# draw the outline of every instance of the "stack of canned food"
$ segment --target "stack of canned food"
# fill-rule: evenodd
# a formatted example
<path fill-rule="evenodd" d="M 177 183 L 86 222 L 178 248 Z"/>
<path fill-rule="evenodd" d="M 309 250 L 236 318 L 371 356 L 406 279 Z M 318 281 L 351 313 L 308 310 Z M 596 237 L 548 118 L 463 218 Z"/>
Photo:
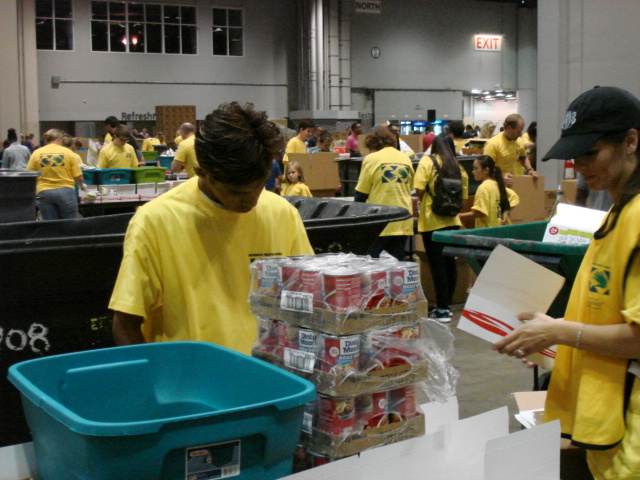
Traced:
<path fill-rule="evenodd" d="M 307 406 L 302 438 L 307 461 L 302 463 L 310 466 L 357 453 L 366 449 L 424 434 L 424 419 L 416 402 L 416 384 L 427 380 L 429 370 L 416 367 L 428 365 L 428 346 L 421 334 L 421 318 L 417 313 L 408 315 L 401 307 L 425 300 L 421 285 L 418 265 L 413 262 L 400 262 L 391 257 L 378 260 L 350 254 L 261 259 L 253 263 L 251 308 L 258 318 L 258 338 L 252 354 L 312 380 L 316 384 L 319 394 L 316 400 Z M 382 314 L 386 315 L 384 326 L 374 320 Z M 314 324 L 317 314 L 322 314 L 323 322 Z M 345 323 L 357 317 L 358 321 L 347 327 Z"/>

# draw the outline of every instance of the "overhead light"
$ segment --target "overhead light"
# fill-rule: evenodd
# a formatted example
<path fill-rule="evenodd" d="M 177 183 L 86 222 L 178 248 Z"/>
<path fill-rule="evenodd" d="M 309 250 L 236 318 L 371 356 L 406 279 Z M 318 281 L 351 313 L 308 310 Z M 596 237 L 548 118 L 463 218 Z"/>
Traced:
<path fill-rule="evenodd" d="M 481 90 L 477 89 L 472 89 L 471 92 L 473 94 L 480 94 L 481 92 Z"/>

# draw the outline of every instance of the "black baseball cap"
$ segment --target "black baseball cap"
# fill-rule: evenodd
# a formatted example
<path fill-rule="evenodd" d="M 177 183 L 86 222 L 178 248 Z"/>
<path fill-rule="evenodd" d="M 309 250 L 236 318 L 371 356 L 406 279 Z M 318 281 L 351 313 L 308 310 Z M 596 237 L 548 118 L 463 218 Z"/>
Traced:
<path fill-rule="evenodd" d="M 565 115 L 560 138 L 541 160 L 545 161 L 551 159 L 574 159 L 588 152 L 598 140 L 608 133 L 620 132 L 640 127 L 640 100 L 626 90 L 616 87 L 596 87 L 583 93 L 572 102 L 568 108 Z"/>

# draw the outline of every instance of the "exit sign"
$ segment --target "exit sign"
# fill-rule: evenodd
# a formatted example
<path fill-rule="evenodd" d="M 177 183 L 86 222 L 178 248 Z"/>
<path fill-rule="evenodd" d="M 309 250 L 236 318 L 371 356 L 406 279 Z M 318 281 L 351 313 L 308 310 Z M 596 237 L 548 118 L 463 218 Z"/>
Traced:
<path fill-rule="evenodd" d="M 476 51 L 502 51 L 502 35 L 475 35 L 475 43 L 474 41 Z"/>

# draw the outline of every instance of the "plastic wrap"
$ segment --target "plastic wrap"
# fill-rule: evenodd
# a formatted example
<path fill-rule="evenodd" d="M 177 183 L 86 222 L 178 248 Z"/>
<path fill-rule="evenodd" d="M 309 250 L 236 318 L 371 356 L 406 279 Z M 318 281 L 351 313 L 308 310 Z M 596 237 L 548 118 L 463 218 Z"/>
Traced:
<path fill-rule="evenodd" d="M 344 335 L 382 328 L 389 326 L 416 323 L 418 316 L 425 314 L 428 306 L 420 284 L 419 265 L 414 262 L 400 262 L 390 256 L 383 256 L 379 259 L 342 253 L 312 256 L 267 258 L 254 261 L 251 267 L 252 285 L 250 297 L 250 307 L 253 314 L 336 335 Z"/>

